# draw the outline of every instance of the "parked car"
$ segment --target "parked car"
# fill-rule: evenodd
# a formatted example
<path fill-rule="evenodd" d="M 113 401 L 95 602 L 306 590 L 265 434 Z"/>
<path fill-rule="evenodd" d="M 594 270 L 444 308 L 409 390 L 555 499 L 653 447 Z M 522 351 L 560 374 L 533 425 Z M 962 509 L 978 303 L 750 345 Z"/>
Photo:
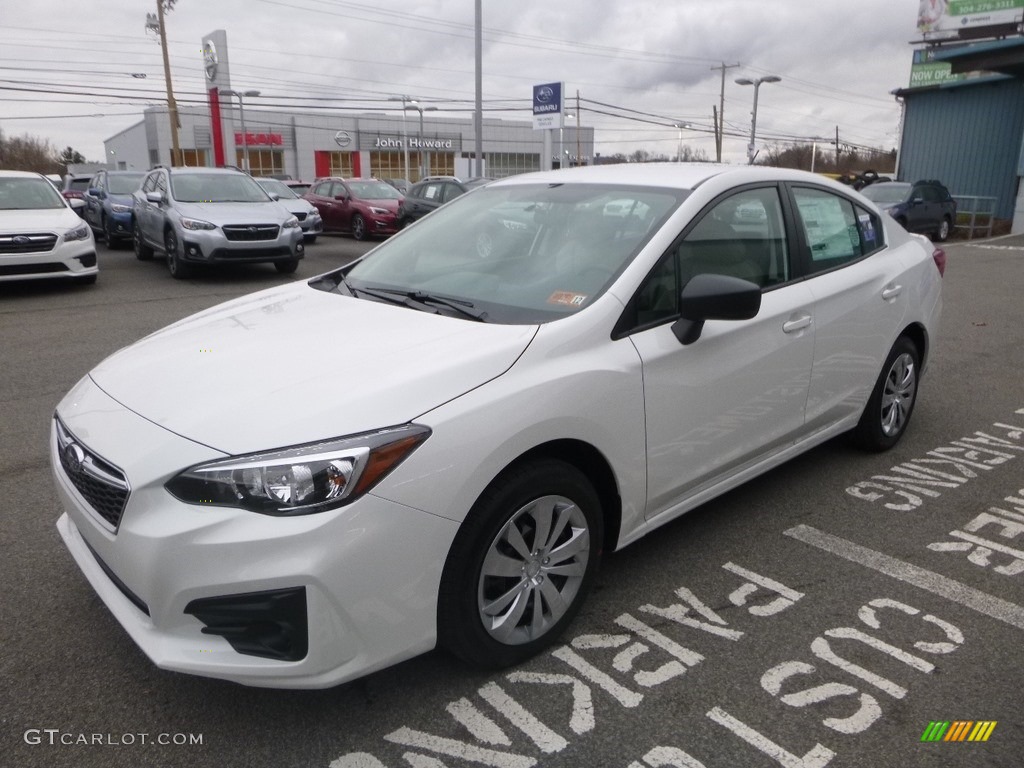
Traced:
<path fill-rule="evenodd" d="M 59 193 L 69 200 L 85 200 L 85 193 L 92 181 L 92 174 L 73 174 L 69 173 L 63 181 L 63 186 Z M 75 206 L 73 211 L 83 218 L 85 218 L 85 206 Z"/>
<path fill-rule="evenodd" d="M 862 189 L 861 194 L 879 205 L 908 231 L 929 234 L 937 241 L 946 241 L 955 224 L 957 213 L 957 204 L 941 181 L 923 180 L 912 183 L 902 182 L 878 182 Z"/>
<path fill-rule="evenodd" d="M 411 186 L 411 184 L 409 180 L 401 178 L 383 178 L 382 180 L 393 187 L 405 196 Z"/>
<path fill-rule="evenodd" d="M 557 640 L 582 605 L 604 552 L 622 548 L 681 514 L 844 432 L 869 451 L 891 449 L 907 431 L 934 342 L 941 305 L 941 252 L 922 236 L 909 234 L 855 191 L 806 172 L 766 167 L 663 163 L 584 167 L 505 178 L 455 200 L 360 258 L 332 272 L 230 301 L 149 336 L 97 365 L 58 405 L 51 429 L 51 462 L 64 509 L 57 528 L 87 579 L 134 640 L 160 667 L 260 686 L 316 688 L 350 680 L 440 645 L 474 664 L 498 667 L 519 663 Z M 478 253 L 476 236 L 496 224 L 517 246 Z M 737 214 L 756 202 L 765 218 Z"/>
<path fill-rule="evenodd" d="M 256 178 L 257 183 L 269 194 L 276 197 L 282 206 L 297 218 L 306 243 L 314 243 L 319 235 L 323 230 L 322 218 L 315 206 L 295 192 L 286 182 L 271 178 Z"/>
<path fill-rule="evenodd" d="M 472 179 L 464 182 L 453 178 L 430 179 L 419 182 L 410 188 L 398 210 L 398 227 L 402 228 L 431 212 L 443 204 L 450 201 L 472 189 L 489 183 L 492 179 L 482 178 Z"/>
<path fill-rule="evenodd" d="M 317 180 L 305 196 L 319 211 L 323 219 L 324 230 L 351 234 L 357 240 L 364 240 L 372 236 L 394 234 L 397 230 L 397 211 L 403 196 L 395 188 L 378 179 L 344 179 L 331 177 Z"/>
<path fill-rule="evenodd" d="M 297 196 L 302 197 L 308 192 L 312 185 L 312 182 L 290 179 L 282 182 L 291 189 Z"/>
<path fill-rule="evenodd" d="M 143 172 L 129 171 L 111 171 L 101 170 L 93 176 L 90 187 L 85 194 L 85 210 L 84 217 L 95 232 L 102 233 L 109 248 L 116 248 L 120 242 L 131 240 L 132 234 L 132 194 L 140 185 L 145 175 Z"/>
<path fill-rule="evenodd" d="M 223 168 L 161 168 L 149 172 L 133 195 L 133 240 L 136 256 L 141 260 L 151 259 L 157 249 L 164 253 L 170 274 L 179 279 L 191 274 L 194 266 L 222 263 L 272 262 L 280 273 L 293 273 L 304 255 L 303 236 L 297 218 L 275 201 L 247 174 L 238 170 Z"/>
<path fill-rule="evenodd" d="M 98 275 L 97 253 L 91 229 L 72 208 L 71 202 L 63 197 L 48 179 L 37 173 L 0 170 L 0 281 L 59 278 L 72 278 L 79 283 L 95 283 Z"/>

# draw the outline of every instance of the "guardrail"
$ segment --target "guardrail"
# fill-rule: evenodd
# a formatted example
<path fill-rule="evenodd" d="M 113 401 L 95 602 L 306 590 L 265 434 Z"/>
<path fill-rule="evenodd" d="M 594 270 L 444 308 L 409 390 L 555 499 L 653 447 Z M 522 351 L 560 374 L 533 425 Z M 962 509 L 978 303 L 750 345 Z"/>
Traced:
<path fill-rule="evenodd" d="M 982 231 L 985 238 L 991 237 L 995 215 L 997 197 L 991 197 L 960 195 L 952 195 L 957 203 L 957 218 L 955 229 L 966 232 L 968 239 L 973 239 L 977 231 Z"/>

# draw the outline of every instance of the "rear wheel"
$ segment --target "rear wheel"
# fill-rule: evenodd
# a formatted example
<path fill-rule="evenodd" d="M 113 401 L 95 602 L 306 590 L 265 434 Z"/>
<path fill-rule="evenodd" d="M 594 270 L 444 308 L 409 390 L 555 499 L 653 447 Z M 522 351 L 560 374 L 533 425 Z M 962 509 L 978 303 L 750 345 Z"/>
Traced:
<path fill-rule="evenodd" d="M 140 260 L 152 260 L 154 253 L 154 249 L 145 244 L 139 223 L 136 219 L 133 223 L 133 244 L 136 257 Z"/>
<path fill-rule="evenodd" d="M 944 217 L 940 223 L 938 230 L 936 232 L 936 241 L 943 242 L 947 240 L 952 228 L 950 217 Z"/>
<path fill-rule="evenodd" d="M 286 274 L 292 274 L 297 270 L 298 264 L 298 259 L 285 259 L 283 260 L 279 260 L 274 262 L 275 267 L 279 273 Z"/>
<path fill-rule="evenodd" d="M 904 336 L 897 340 L 889 354 L 858 424 L 853 432 L 854 441 L 864 449 L 877 452 L 887 450 L 895 445 L 905 432 L 915 405 L 919 381 L 920 352 L 912 341 Z"/>
<path fill-rule="evenodd" d="M 354 214 L 351 221 L 351 226 L 353 238 L 358 241 L 366 240 L 367 235 L 366 225 L 364 218 L 359 214 Z"/>
<path fill-rule="evenodd" d="M 482 667 L 501 668 L 523 661 L 555 642 L 578 611 L 592 583 L 599 564 L 603 535 L 601 503 L 590 481 L 575 467 L 559 460 L 542 460 L 511 469 L 493 482 L 476 503 L 460 529 L 446 561 L 439 594 L 438 643 L 466 661 Z"/>
<path fill-rule="evenodd" d="M 180 256 L 177 238 L 173 228 L 168 228 L 165 232 L 165 247 L 168 271 L 174 279 L 184 279 L 190 276 L 192 271 L 191 266 L 183 262 Z"/>

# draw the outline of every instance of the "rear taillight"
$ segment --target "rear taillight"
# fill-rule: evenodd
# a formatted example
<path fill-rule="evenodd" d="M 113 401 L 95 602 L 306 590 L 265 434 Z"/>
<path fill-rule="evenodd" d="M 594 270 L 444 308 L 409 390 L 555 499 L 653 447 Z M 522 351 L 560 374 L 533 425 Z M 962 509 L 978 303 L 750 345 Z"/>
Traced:
<path fill-rule="evenodd" d="M 940 276 L 944 276 L 944 273 L 946 265 L 946 255 L 943 249 L 939 248 L 935 248 L 932 255 L 934 261 L 940 273 Z"/>

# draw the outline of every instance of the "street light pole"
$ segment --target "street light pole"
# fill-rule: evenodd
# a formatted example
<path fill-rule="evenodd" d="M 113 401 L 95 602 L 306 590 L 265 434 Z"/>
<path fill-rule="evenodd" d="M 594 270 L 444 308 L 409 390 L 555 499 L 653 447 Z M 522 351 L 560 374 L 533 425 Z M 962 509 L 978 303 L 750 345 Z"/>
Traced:
<path fill-rule="evenodd" d="M 388 98 L 389 101 L 401 101 L 403 106 L 402 109 L 402 139 L 404 154 L 404 178 L 409 181 L 409 162 L 408 139 L 406 125 L 406 116 L 407 104 L 414 101 L 410 96 L 404 95 L 393 97 Z"/>
<path fill-rule="evenodd" d="M 742 85 L 754 85 L 754 90 L 753 109 L 752 114 L 750 142 L 748 146 L 748 164 L 753 164 L 756 153 L 755 149 L 756 127 L 759 88 L 762 83 L 773 83 L 782 81 L 780 77 L 772 75 L 752 80 L 748 78 L 736 78 L 735 83 Z"/>
<path fill-rule="evenodd" d="M 244 101 L 243 97 L 257 97 L 261 94 L 259 90 L 237 91 L 232 89 L 222 88 L 220 90 L 221 95 L 238 97 L 243 150 L 243 170 L 247 173 L 251 173 L 248 146 L 248 137 L 245 123 L 244 112 Z"/>
<path fill-rule="evenodd" d="M 419 169 L 420 179 L 428 175 L 429 165 L 424 162 L 425 153 L 423 149 L 424 133 L 423 113 L 426 111 L 437 111 L 437 107 L 423 107 L 415 100 L 411 100 L 410 103 L 419 113 Z"/>
<path fill-rule="evenodd" d="M 691 125 L 688 123 L 676 123 L 672 124 L 678 129 L 678 139 L 677 160 L 677 164 L 682 162 L 683 147 L 682 140 L 682 133 L 683 129 L 690 129 Z"/>

